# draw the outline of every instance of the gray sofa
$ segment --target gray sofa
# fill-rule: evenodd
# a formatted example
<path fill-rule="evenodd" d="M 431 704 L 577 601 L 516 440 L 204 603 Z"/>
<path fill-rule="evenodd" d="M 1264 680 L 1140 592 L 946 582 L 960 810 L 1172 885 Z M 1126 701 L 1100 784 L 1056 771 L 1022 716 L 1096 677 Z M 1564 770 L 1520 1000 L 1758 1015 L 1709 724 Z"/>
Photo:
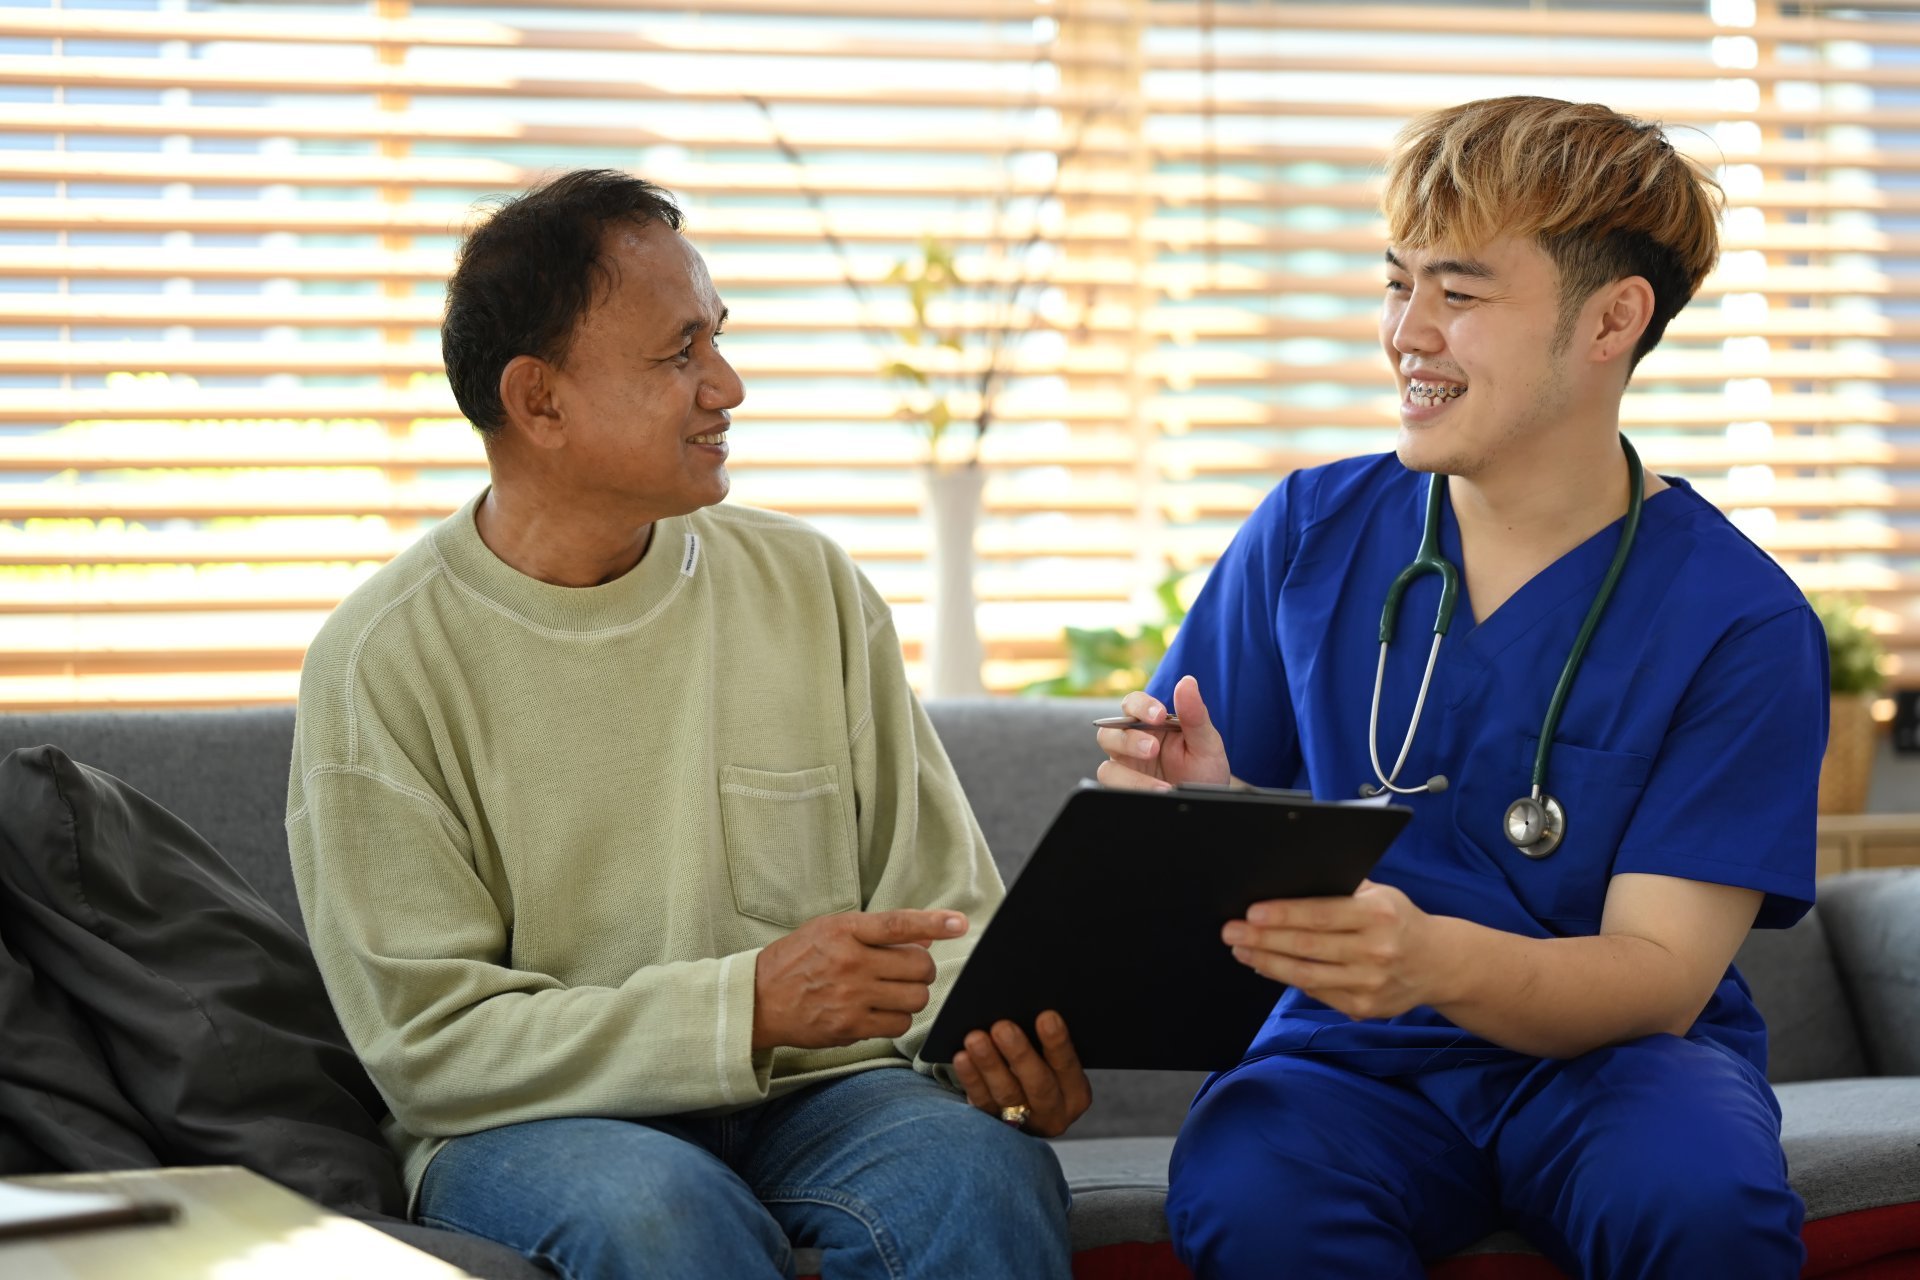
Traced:
<path fill-rule="evenodd" d="M 1772 1077 L 1785 1114 L 1785 1139 L 1794 1181 L 1808 1205 L 1809 1275 L 1894 1274 L 1876 1268 L 1910 1262 L 1920 1275 L 1920 871 L 1858 873 L 1823 881 L 1820 908 L 1791 931 L 1754 934 L 1738 958 L 1773 1032 Z M 292 721 L 291 708 L 224 712 L 0 715 L 0 754 L 44 742 L 135 785 L 188 821 L 233 862 L 275 908 L 299 927 L 282 824 Z M 1079 1276 L 1184 1276 L 1171 1254 L 1161 1211 L 1168 1151 L 1198 1077 L 1175 1073 L 1097 1073 L 1095 1106 L 1058 1149 L 1074 1190 L 1073 1230 Z M 1098 764 L 1088 721 L 1105 703 L 986 699 L 932 704 L 931 712 L 1005 876 L 1014 878 L 1068 790 Z M 531 1279 L 548 1274 L 496 1247 L 413 1226 L 395 1232 L 480 1276 Z M 1506 1233 L 1435 1266 L 1434 1275 L 1553 1275 L 1520 1238 Z M 802 1275 L 818 1261 L 802 1257 Z"/>

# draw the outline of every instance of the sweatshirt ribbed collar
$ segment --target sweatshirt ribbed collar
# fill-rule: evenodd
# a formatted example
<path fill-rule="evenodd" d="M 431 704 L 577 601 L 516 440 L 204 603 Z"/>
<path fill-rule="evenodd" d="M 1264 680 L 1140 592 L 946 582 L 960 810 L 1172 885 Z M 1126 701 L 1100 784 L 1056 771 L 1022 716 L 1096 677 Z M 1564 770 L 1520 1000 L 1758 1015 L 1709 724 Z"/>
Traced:
<path fill-rule="evenodd" d="M 488 491 L 484 489 L 428 534 L 447 572 L 459 584 L 498 609 L 535 628 L 563 633 L 582 634 L 622 629 L 645 621 L 687 581 L 689 519 L 676 516 L 657 521 L 648 551 L 634 568 L 612 582 L 590 587 L 564 587 L 540 581 L 509 566 L 488 548 L 478 533 L 474 513 Z"/>

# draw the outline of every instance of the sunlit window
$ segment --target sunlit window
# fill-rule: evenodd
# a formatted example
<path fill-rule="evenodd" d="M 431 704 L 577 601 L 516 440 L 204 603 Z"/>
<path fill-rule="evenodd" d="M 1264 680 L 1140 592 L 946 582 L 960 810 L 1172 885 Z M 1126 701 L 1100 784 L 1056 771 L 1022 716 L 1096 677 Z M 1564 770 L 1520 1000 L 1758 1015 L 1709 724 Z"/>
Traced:
<path fill-rule="evenodd" d="M 1593 100 L 1668 123 L 1674 143 L 1714 167 L 1730 196 L 1723 264 L 1635 378 L 1624 420 L 1651 466 L 1689 478 L 1808 587 L 1859 595 L 1908 670 L 1920 643 L 1920 27 L 1892 8 L 1755 3 L 1287 4 L 1113 0 L 718 0 L 708 4 L 599 0 L 589 5 L 73 0 L 0 6 L 0 705 L 16 708 L 290 701 L 305 642 L 340 597 L 485 482 L 478 442 L 456 413 L 440 367 L 436 328 L 451 248 L 479 202 L 568 167 L 624 167 L 674 190 L 732 312 L 727 345 L 749 388 L 733 434 L 734 500 L 806 515 L 843 541 L 895 606 L 911 669 L 921 679 L 932 592 L 921 470 L 977 457 L 987 470 L 974 572 L 987 687 L 1009 691 L 1061 670 L 1063 628 L 1144 621 L 1168 572 L 1205 568 L 1265 491 L 1290 469 L 1391 446 L 1391 393 L 1377 339 L 1379 161 L 1392 132 L 1416 109 L 1517 91 Z"/>

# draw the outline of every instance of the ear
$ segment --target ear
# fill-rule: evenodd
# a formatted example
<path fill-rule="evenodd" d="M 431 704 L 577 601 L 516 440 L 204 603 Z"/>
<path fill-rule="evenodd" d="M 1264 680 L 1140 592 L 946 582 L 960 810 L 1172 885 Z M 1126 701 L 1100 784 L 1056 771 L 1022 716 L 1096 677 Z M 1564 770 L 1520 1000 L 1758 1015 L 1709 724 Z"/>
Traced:
<path fill-rule="evenodd" d="M 500 376 L 499 392 L 509 429 L 534 447 L 549 449 L 561 448 L 565 442 L 565 421 L 558 404 L 555 371 L 546 361 L 532 355 L 519 355 L 507 363 Z"/>
<path fill-rule="evenodd" d="M 1588 305 L 1598 309 L 1587 329 L 1592 339 L 1589 356 L 1592 362 L 1603 364 L 1630 355 L 1651 322 L 1654 305 L 1654 295 L 1650 283 L 1641 276 L 1631 276 L 1615 282 L 1599 291 Z"/>

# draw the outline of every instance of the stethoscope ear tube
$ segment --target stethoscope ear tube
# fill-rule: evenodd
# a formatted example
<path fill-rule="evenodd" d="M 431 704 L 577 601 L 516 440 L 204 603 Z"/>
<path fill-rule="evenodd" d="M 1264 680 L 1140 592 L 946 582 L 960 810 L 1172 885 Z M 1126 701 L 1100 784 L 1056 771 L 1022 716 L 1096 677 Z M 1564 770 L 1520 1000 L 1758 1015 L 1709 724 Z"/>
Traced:
<path fill-rule="evenodd" d="M 1407 734 L 1391 772 L 1382 772 L 1378 753 L 1377 734 L 1378 718 L 1388 646 L 1384 641 L 1380 647 L 1370 718 L 1369 750 L 1372 765 L 1382 790 L 1403 795 L 1417 794 L 1430 789 L 1430 785 L 1408 788 L 1397 786 L 1396 781 L 1409 753 L 1414 732 L 1422 715 L 1443 636 L 1436 631 Z"/>

